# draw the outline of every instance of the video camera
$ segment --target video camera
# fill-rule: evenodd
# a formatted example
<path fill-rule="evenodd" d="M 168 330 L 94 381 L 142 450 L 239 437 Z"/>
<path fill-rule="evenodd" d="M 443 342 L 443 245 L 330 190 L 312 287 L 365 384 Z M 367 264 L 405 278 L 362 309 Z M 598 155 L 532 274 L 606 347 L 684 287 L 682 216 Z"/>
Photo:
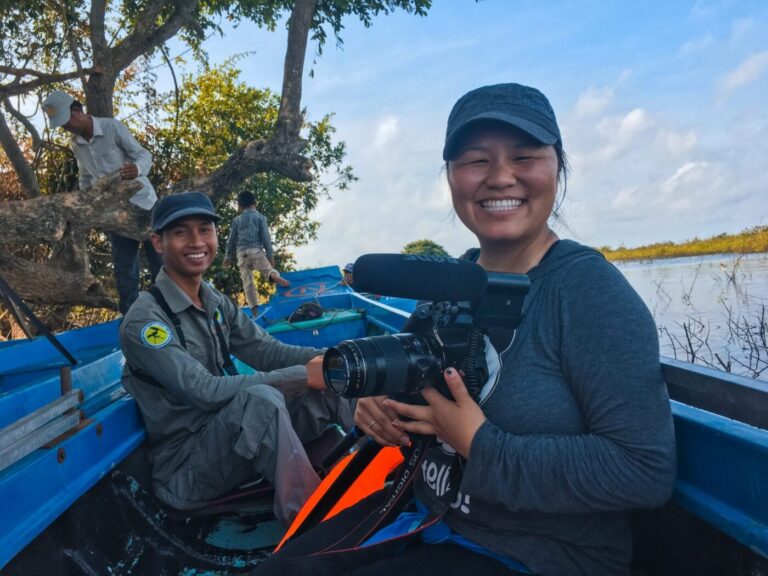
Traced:
<path fill-rule="evenodd" d="M 435 386 L 444 396 L 451 397 L 442 374 L 447 367 L 454 367 L 464 373 L 464 381 L 471 395 L 477 399 L 488 374 L 485 361 L 485 336 L 490 329 L 516 329 L 522 318 L 522 304 L 530 285 L 528 277 L 522 274 L 489 273 L 473 262 L 447 257 L 392 254 L 369 254 L 360 257 L 354 265 L 356 289 L 362 291 L 427 301 L 419 304 L 409 323 L 414 332 L 346 340 L 326 352 L 323 361 L 323 372 L 327 389 L 337 396 L 352 398 L 380 395 L 407 397 L 429 386 Z"/>

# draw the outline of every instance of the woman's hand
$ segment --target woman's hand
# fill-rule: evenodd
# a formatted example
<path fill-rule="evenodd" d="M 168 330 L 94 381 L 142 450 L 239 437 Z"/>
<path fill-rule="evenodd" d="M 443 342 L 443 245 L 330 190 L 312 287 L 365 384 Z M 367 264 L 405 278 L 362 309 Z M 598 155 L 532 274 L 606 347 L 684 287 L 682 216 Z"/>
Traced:
<path fill-rule="evenodd" d="M 480 407 L 470 396 L 459 373 L 454 368 L 448 368 L 444 373 L 445 380 L 454 399 L 448 399 L 431 386 L 420 391 L 429 405 L 423 406 L 407 404 L 388 399 L 383 402 L 385 407 L 395 411 L 398 415 L 411 419 L 407 421 L 397 419 L 393 420 L 392 426 L 403 431 L 426 435 L 436 435 L 464 457 L 468 458 L 473 439 L 477 431 L 486 419 Z"/>
<path fill-rule="evenodd" d="M 406 433 L 394 426 L 393 421 L 397 420 L 397 414 L 393 409 L 386 406 L 387 396 L 378 396 L 376 397 L 367 397 L 358 399 L 355 411 L 354 419 L 358 428 L 370 436 L 378 443 L 384 446 L 409 445 L 410 439 Z"/>

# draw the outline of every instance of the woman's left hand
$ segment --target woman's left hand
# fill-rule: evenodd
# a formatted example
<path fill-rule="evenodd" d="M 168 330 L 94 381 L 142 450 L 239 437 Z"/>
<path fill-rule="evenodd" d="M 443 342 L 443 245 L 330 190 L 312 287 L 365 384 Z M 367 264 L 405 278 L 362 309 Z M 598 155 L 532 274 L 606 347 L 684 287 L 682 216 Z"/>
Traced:
<path fill-rule="evenodd" d="M 407 421 L 398 419 L 392 422 L 394 426 L 404 431 L 425 435 L 436 435 L 464 457 L 468 459 L 473 437 L 486 419 L 480 407 L 470 396 L 459 373 L 453 368 L 448 368 L 444 373 L 445 380 L 453 398 L 448 399 L 431 386 L 420 391 L 427 402 L 426 406 L 412 405 L 388 399 L 384 401 L 385 405 L 395 410 L 399 415 L 411 419 Z"/>

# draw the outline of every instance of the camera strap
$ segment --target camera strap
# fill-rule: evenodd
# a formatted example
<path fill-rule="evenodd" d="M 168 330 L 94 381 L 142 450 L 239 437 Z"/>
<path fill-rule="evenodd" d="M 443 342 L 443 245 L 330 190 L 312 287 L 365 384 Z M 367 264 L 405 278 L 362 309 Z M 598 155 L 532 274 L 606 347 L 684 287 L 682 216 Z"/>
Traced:
<path fill-rule="evenodd" d="M 403 496 L 410 493 L 409 489 L 426 455 L 427 451 L 435 442 L 434 436 L 424 436 L 412 434 L 413 441 L 409 447 L 404 450 L 404 461 L 398 468 L 382 502 L 367 515 L 342 538 L 322 551 L 328 552 L 359 547 L 379 530 L 393 521 L 410 499 Z M 416 530 L 423 528 L 427 521 L 432 522 L 443 515 L 444 511 L 436 517 L 428 516 Z"/>
<path fill-rule="evenodd" d="M 148 290 L 169 319 L 173 325 L 175 331 L 183 348 L 187 349 L 186 340 L 182 328 L 181 322 L 178 316 L 173 312 L 164 296 L 157 285 L 153 284 Z M 222 357 L 224 371 L 231 376 L 238 375 L 238 372 L 231 358 L 226 340 L 216 313 L 213 320 Z M 130 368 L 131 373 L 139 379 L 154 385 L 162 387 L 162 384 L 149 374 L 141 370 Z"/>

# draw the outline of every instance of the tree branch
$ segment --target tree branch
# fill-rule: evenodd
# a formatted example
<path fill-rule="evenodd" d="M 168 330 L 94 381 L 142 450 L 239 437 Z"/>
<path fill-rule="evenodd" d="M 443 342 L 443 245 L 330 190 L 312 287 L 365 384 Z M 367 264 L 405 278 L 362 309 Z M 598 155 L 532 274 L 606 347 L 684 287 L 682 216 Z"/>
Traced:
<path fill-rule="evenodd" d="M 8 112 L 27 129 L 33 140 L 32 147 L 34 151 L 38 151 L 43 146 L 43 142 L 36 128 L 26 116 L 25 116 L 12 105 L 10 98 L 6 97 L 3 100 L 3 104 Z"/>
<path fill-rule="evenodd" d="M 40 187 L 37 179 L 7 123 L 4 114 L 0 111 L 0 143 L 7 156 L 18 176 L 21 184 L 28 198 L 36 198 L 41 196 Z"/>
<path fill-rule="evenodd" d="M 92 228 L 113 232 L 138 239 L 145 237 L 148 230 L 149 212 L 135 207 L 127 201 L 142 185 L 134 180 L 121 180 L 118 172 L 99 179 L 89 190 L 56 194 L 23 201 L 9 201 L 0 203 L 0 220 L 4 227 L 3 234 L 22 243 L 54 243 L 60 241 L 68 230 L 75 229 L 82 231 Z"/>
<path fill-rule="evenodd" d="M 138 18 L 132 32 L 109 51 L 112 62 L 112 69 L 117 70 L 123 69 L 141 55 L 146 53 L 173 37 L 183 26 L 194 23 L 192 15 L 200 0 L 179 0 L 170 3 L 174 11 L 167 21 L 158 27 L 155 23 L 157 18 L 167 3 L 163 0 L 150 0 Z"/>
<path fill-rule="evenodd" d="M 62 17 L 70 50 L 74 59 L 83 90 L 85 90 L 87 81 L 85 72 L 84 72 L 77 44 L 68 18 L 66 6 L 62 5 L 61 7 L 62 11 Z"/>
<path fill-rule="evenodd" d="M 79 271 L 74 272 L 66 268 L 57 266 L 53 263 L 40 264 L 6 254 L 0 253 L 0 274 L 24 300 L 30 303 L 61 305 L 82 305 L 117 309 L 116 303 L 105 291 L 98 279 L 89 273 L 85 274 Z"/>
<path fill-rule="evenodd" d="M 25 94 L 43 86 L 76 78 L 82 73 L 78 71 L 50 74 L 24 68 L 16 68 L 5 66 L 0 66 L 0 73 L 4 73 L 20 77 L 27 75 L 36 76 L 37 80 L 33 80 L 23 83 L 15 83 L 4 85 L 0 85 L 0 95 L 11 96 Z M 90 68 L 86 68 L 82 70 L 83 73 L 92 74 L 96 74 L 102 71 L 99 67 L 95 66 Z"/>
<path fill-rule="evenodd" d="M 215 203 L 221 200 L 247 178 L 257 173 L 274 172 L 298 182 L 311 182 L 313 164 L 311 160 L 300 154 L 299 150 L 303 147 L 303 142 L 297 138 L 289 140 L 273 138 L 265 141 L 253 141 L 236 151 L 217 169 L 209 175 L 192 178 L 176 183 L 172 188 L 172 193 L 188 190 L 200 191 L 210 196 Z"/>

